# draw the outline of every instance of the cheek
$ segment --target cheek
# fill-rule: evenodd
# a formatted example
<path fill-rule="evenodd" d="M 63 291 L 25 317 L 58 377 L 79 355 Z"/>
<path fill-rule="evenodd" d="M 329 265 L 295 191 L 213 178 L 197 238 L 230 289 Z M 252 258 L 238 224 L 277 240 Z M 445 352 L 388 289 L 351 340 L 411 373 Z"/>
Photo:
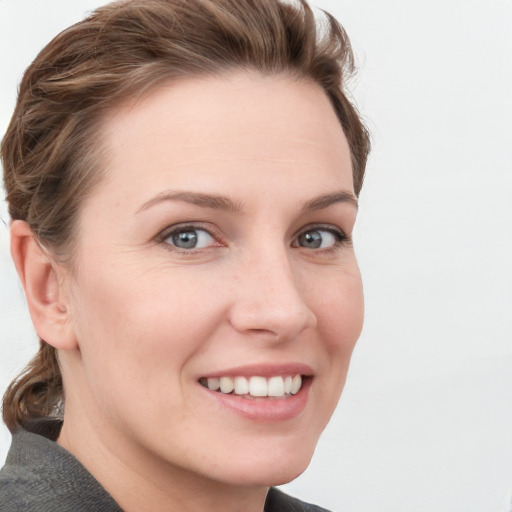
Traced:
<path fill-rule="evenodd" d="M 326 423 L 337 404 L 342 392 L 346 379 L 353 350 L 362 330 L 364 314 L 364 306 L 362 284 L 359 272 L 355 265 L 355 271 L 345 272 L 337 278 L 330 279 L 324 286 L 324 292 L 319 299 L 317 312 L 318 326 L 318 335 L 322 342 L 327 357 L 323 361 L 321 372 L 327 376 L 326 380 L 322 381 L 321 392 L 325 401 L 325 409 L 328 413 Z"/>
<path fill-rule="evenodd" d="M 185 385 L 190 372 L 189 362 L 207 345 L 208 337 L 216 327 L 218 316 L 217 311 L 210 311 L 215 301 L 186 291 L 197 288 L 188 280 L 175 279 L 172 284 L 163 279 L 153 279 L 138 272 L 133 278 L 124 282 L 113 275 L 105 275 L 98 279 L 83 281 L 77 302 L 79 317 L 75 323 L 80 347 L 82 385 L 99 416 L 135 435 L 142 418 L 154 417 L 156 409 L 162 424 L 171 429 L 181 417 L 176 412 L 190 412 L 189 399 L 190 386 Z"/>
<path fill-rule="evenodd" d="M 318 286 L 311 290 L 310 299 L 310 307 L 314 309 L 317 319 L 317 325 L 318 353 L 322 355 L 319 360 L 317 382 L 314 390 L 318 411 L 313 422 L 320 432 L 324 429 L 337 405 L 345 383 L 352 353 L 362 329 L 364 309 L 362 285 L 360 275 L 355 265 L 353 271 L 332 272 L 317 281 Z"/>
<path fill-rule="evenodd" d="M 158 272 L 127 271 L 120 266 L 116 272 L 88 274 L 84 273 L 77 290 L 74 309 L 77 313 L 74 322 L 84 368 L 90 382 L 116 387 L 121 382 L 128 387 L 137 382 L 154 383 L 164 374 L 166 380 L 179 384 L 179 371 L 201 346 L 207 333 L 214 329 L 220 313 L 214 310 L 215 301 L 206 299 L 205 293 L 197 294 L 198 283 L 190 282 L 190 276 L 182 279 L 178 273 L 174 273 L 174 278 L 171 282 Z M 165 368 L 166 372 L 158 372 L 159 368 Z"/>
<path fill-rule="evenodd" d="M 360 275 L 357 266 L 354 270 L 332 278 L 324 283 L 323 290 L 317 297 L 316 313 L 318 320 L 318 327 L 320 335 L 325 342 L 330 353 L 343 355 L 349 357 L 361 333 L 364 316 L 364 304 L 362 284 Z"/>

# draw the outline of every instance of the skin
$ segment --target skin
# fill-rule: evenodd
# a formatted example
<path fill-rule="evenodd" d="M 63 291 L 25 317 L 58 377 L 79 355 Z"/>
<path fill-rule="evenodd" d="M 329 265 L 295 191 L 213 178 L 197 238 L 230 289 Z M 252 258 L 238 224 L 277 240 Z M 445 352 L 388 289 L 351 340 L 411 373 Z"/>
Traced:
<path fill-rule="evenodd" d="M 343 388 L 351 354 L 362 327 L 363 300 L 360 276 L 350 237 L 356 217 L 355 201 L 342 200 L 305 211 L 305 206 L 318 197 L 343 192 L 341 197 L 354 196 L 349 146 L 327 97 L 318 85 L 284 76 L 266 76 L 239 71 L 223 78 L 192 79 L 166 86 L 115 109 L 103 123 L 99 135 L 107 161 L 107 174 L 100 185 L 83 204 L 77 228 L 79 234 L 72 269 L 52 265 L 46 276 L 46 299 L 60 319 L 49 323 L 44 312 L 33 315 L 37 331 L 58 348 L 66 392 L 64 425 L 58 443 L 73 453 L 127 511 L 164 510 L 261 511 L 268 487 L 292 480 L 306 469 L 320 435 L 332 414 Z M 314 373 L 306 407 L 296 418 L 275 422 L 255 421 L 206 399 L 198 377 L 247 364 L 301 363 L 309 365 Z M 183 251 L 161 233 L 185 222 L 201 229 L 201 248 Z M 162 195 L 178 192 L 225 196 L 235 205 L 231 210 L 190 203 L 190 196 L 162 200 Z M 319 231 L 325 248 L 302 247 L 301 233 Z M 347 236 L 339 241 L 327 230 L 342 232 Z"/>

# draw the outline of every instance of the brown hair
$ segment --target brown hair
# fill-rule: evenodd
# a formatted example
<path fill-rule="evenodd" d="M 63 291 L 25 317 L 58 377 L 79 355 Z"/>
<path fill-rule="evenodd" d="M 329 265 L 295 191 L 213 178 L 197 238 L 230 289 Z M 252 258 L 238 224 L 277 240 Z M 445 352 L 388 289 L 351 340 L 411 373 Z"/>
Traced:
<path fill-rule="evenodd" d="M 350 43 L 342 27 L 328 12 L 320 23 L 304 0 L 293 3 L 283 0 L 126 0 L 101 7 L 84 20 L 63 31 L 45 47 L 26 71 L 21 83 L 16 107 L 1 147 L 6 193 L 11 217 L 28 223 L 38 241 L 60 261 L 70 261 L 75 221 L 82 201 L 101 180 L 101 160 L 94 152 L 98 142 L 94 134 L 105 111 L 123 100 L 174 79 L 204 75 L 221 75 L 231 69 L 253 69 L 265 74 L 284 73 L 314 81 L 324 88 L 344 130 L 351 152 L 355 193 L 360 192 L 370 145 L 368 134 L 355 109 L 346 96 L 345 83 L 355 69 Z M 39 352 L 19 377 L 10 384 L 3 398 L 3 420 L 12 432 L 32 418 L 58 415 L 63 401 L 62 379 L 55 349 L 41 339 Z"/>

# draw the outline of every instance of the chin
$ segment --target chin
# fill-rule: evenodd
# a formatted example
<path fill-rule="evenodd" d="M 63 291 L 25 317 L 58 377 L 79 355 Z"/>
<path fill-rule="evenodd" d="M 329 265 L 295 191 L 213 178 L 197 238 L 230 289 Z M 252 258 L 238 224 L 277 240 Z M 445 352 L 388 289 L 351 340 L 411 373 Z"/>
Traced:
<path fill-rule="evenodd" d="M 266 456 L 260 453 L 258 457 L 250 457 L 248 454 L 241 463 L 231 465 L 230 471 L 220 478 L 236 485 L 261 486 L 271 487 L 284 484 L 290 482 L 302 474 L 308 468 L 314 452 L 314 446 L 311 450 L 297 449 L 296 445 L 292 451 L 279 450 Z"/>
<path fill-rule="evenodd" d="M 232 485 L 243 486 L 257 486 L 272 487 L 282 485 L 290 482 L 297 478 L 305 471 L 309 464 L 309 459 L 304 465 L 293 467 L 279 467 L 279 468 L 267 466 L 255 468 L 251 471 L 247 471 L 224 476 L 223 480 Z"/>
<path fill-rule="evenodd" d="M 277 486 L 289 483 L 297 478 L 306 470 L 309 465 L 311 457 L 304 466 L 299 469 L 297 468 L 292 469 L 288 468 L 283 470 L 279 472 L 276 472 L 271 475 L 267 475 L 267 480 L 265 483 L 265 485 L 270 487 Z"/>

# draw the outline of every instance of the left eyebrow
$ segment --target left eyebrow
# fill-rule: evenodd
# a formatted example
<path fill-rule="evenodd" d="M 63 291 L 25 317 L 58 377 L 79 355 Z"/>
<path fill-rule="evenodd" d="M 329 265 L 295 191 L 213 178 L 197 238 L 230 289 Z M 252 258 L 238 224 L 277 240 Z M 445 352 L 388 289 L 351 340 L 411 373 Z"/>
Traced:
<path fill-rule="evenodd" d="M 184 202 L 206 208 L 234 213 L 241 213 L 242 209 L 242 205 L 235 202 L 229 198 L 224 196 L 213 194 L 207 194 L 195 192 L 183 191 L 166 191 L 154 197 L 142 205 L 136 212 L 137 213 L 146 210 L 155 205 L 163 202 L 170 201 Z"/>
<path fill-rule="evenodd" d="M 341 191 L 328 194 L 322 195 L 307 202 L 302 209 L 304 213 L 318 210 L 326 208 L 334 204 L 339 203 L 347 203 L 353 206 L 357 209 L 358 207 L 358 201 L 356 197 L 353 193 L 346 191 Z"/>

